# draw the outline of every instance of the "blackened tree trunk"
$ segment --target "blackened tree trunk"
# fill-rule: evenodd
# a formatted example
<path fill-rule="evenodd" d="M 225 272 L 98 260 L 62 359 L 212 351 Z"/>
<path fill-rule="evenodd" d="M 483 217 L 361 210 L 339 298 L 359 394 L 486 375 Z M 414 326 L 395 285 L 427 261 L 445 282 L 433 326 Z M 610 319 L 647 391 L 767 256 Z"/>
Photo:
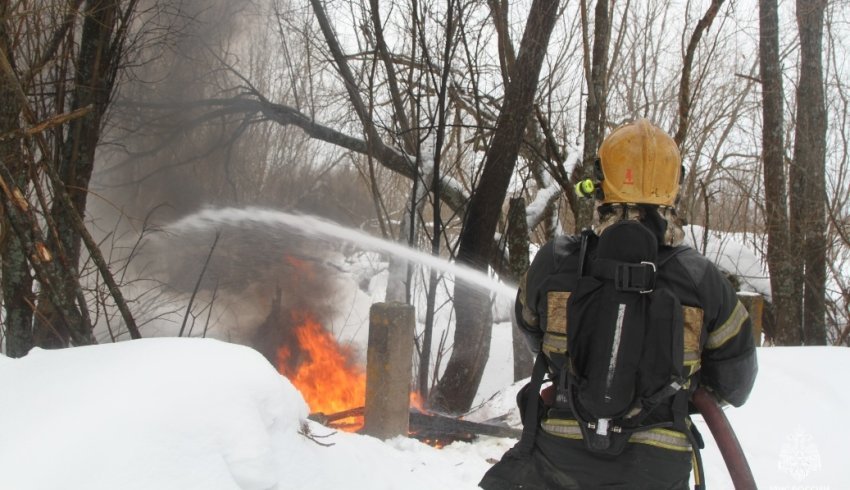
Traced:
<path fill-rule="evenodd" d="M 796 258 L 791 250 L 791 240 L 787 208 L 786 177 L 784 164 L 782 75 L 780 66 L 777 0 L 759 0 L 760 38 L 759 45 L 763 108 L 763 123 L 762 134 L 766 221 L 768 238 L 767 259 L 769 269 L 775 320 L 772 336 L 777 345 L 800 345 L 802 339 L 798 304 L 800 279 L 795 267 Z"/>
<path fill-rule="evenodd" d="M 88 0 L 84 6 L 84 18 L 79 50 L 76 59 L 76 72 L 71 104 L 71 110 L 91 107 L 85 116 L 74 120 L 70 123 L 58 160 L 58 174 L 68 191 L 75 209 L 70 211 L 60 199 L 55 199 L 51 209 L 51 213 L 59 239 L 58 249 L 62 251 L 68 267 L 75 271 L 80 259 L 81 237 L 74 227 L 71 213 L 75 212 L 81 217 L 85 216 L 88 188 L 94 165 L 95 151 L 100 138 L 103 119 L 110 99 L 119 57 L 116 51 L 119 47 L 113 35 L 121 18 L 120 0 Z M 43 347 L 62 347 L 68 345 L 69 338 L 68 331 L 58 319 L 55 309 L 46 297 L 41 297 L 39 303 L 35 326 L 36 343 Z"/>
<path fill-rule="evenodd" d="M 825 311 L 826 243 L 826 192 L 825 175 L 826 117 L 822 58 L 822 41 L 826 0 L 796 0 L 801 53 L 800 78 L 797 88 L 797 112 L 792 179 L 795 191 L 792 195 L 792 222 L 797 222 L 802 238 L 802 260 L 804 265 L 803 296 L 803 340 L 806 345 L 826 345 Z"/>
<path fill-rule="evenodd" d="M 460 238 L 458 258 L 461 263 L 485 271 L 493 252 L 493 239 L 511 178 L 535 97 L 539 73 L 547 50 L 549 38 L 557 18 L 559 1 L 555 0 L 535 0 L 532 4 L 521 43 L 518 57 L 506 89 L 505 98 L 478 185 L 471 199 Z M 464 412 L 470 408 L 479 385 L 489 354 L 492 320 L 489 293 L 458 280 L 455 286 L 456 325 L 452 352 L 444 373 L 429 399 L 429 405 L 449 412 Z"/>
<path fill-rule="evenodd" d="M 519 197 L 510 200 L 508 216 L 508 229 L 506 233 L 508 245 L 510 262 L 510 276 L 514 283 L 518 283 L 529 267 L 529 231 L 526 216 L 526 206 L 524 198 Z M 518 381 L 531 376 L 534 358 L 525 337 L 514 320 L 512 326 L 513 358 L 513 380 Z"/>
<path fill-rule="evenodd" d="M 598 0 L 595 8 L 592 56 L 585 64 L 588 94 L 585 114 L 584 133 L 584 145 L 582 161 L 581 165 L 576 167 L 573 183 L 593 176 L 593 166 L 602 137 L 603 130 L 605 123 L 605 110 L 607 94 L 607 77 L 608 51 L 610 39 L 610 25 L 608 11 L 608 0 Z M 574 212 L 578 231 L 591 225 L 593 214 L 593 201 L 589 199 L 579 199 Z M 585 26 L 583 31 L 586 32 L 587 21 L 585 14 L 582 20 Z M 586 9 L 582 0 L 582 13 L 586 14 Z M 588 50 L 586 47 L 584 55 L 587 59 Z M 585 47 L 588 42 L 585 34 Z M 591 64 L 588 71 L 587 63 Z"/>
<path fill-rule="evenodd" d="M 12 230 L 8 215 L 4 211 L 0 225 L 3 231 L 0 235 L 0 251 L 3 305 L 5 312 L 6 352 L 9 357 L 20 357 L 28 353 L 33 346 L 32 327 L 33 304 L 35 300 L 32 290 L 32 279 L 25 251 L 16 235 Z M 7 29 L 6 3 L 0 3 L 0 56 L 7 69 L 0 70 L 0 134 L 6 137 L 0 137 L 0 161 L 7 162 L 8 167 L 14 178 L 12 184 L 19 188 L 26 188 L 28 180 L 21 149 L 20 128 L 21 105 L 19 96 L 15 91 L 16 84 L 9 78 L 12 74 L 14 62 Z"/>

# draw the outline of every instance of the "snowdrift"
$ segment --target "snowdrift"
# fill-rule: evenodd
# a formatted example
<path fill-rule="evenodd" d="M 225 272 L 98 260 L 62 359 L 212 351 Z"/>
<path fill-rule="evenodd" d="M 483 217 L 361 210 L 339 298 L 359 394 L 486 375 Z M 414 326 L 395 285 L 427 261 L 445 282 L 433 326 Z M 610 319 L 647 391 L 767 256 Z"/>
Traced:
<path fill-rule="evenodd" d="M 299 392 L 256 352 L 248 348 L 213 340 L 161 338 L 52 351 L 36 350 L 22 360 L 0 359 L 0 490 L 203 489 L 473 489 L 490 463 L 516 442 L 509 439 L 483 438 L 473 444 L 456 443 L 440 450 L 406 438 L 383 441 L 355 434 L 339 433 L 307 420 L 308 409 Z M 760 374 L 752 397 L 744 407 L 726 411 L 747 453 L 761 489 L 810 488 L 839 490 L 850 487 L 850 473 L 845 471 L 846 443 L 850 436 L 845 417 L 850 400 L 842 374 L 850 371 L 850 350 L 839 348 L 763 348 L 759 350 Z M 697 419 L 707 443 L 704 453 L 709 489 L 733 488 L 707 428 Z M 510 408 L 517 386 L 506 381 L 503 388 L 479 413 L 499 413 Z"/>

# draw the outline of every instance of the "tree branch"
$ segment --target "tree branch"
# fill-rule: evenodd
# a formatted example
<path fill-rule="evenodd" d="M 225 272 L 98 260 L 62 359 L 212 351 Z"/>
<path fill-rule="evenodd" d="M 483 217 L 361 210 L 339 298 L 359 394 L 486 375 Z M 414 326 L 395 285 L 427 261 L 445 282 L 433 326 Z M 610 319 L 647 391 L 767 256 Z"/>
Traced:
<path fill-rule="evenodd" d="M 700 41 L 703 34 L 711 25 L 719 10 L 724 0 L 712 0 L 711 4 L 704 15 L 696 26 L 688 44 L 684 58 L 679 93 L 679 125 L 676 133 L 674 137 L 675 142 L 680 149 L 687 135 L 691 105 L 690 82 L 690 77 L 696 48 Z"/>

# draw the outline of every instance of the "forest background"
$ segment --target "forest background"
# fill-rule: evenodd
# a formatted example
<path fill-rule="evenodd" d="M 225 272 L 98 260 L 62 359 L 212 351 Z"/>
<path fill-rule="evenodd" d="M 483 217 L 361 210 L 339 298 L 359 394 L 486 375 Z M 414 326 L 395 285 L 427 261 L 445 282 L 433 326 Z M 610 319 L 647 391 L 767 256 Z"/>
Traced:
<path fill-rule="evenodd" d="M 281 303 L 307 302 L 320 318 L 339 308 L 324 271 L 304 285 L 285 282 L 302 261 L 321 263 L 322 252 L 313 244 L 254 228 L 168 241 L 168 224 L 208 207 L 262 207 L 313 214 L 461 263 L 513 283 L 527 266 L 530 246 L 590 225 L 593 205 L 574 196 L 573 184 L 591 175 L 596 149 L 606 134 L 623 122 L 645 116 L 669 132 L 680 146 L 685 171 L 678 214 L 686 222 L 741 236 L 761 256 L 770 274 L 770 302 L 765 321 L 766 343 L 778 345 L 847 345 L 850 331 L 850 221 L 847 36 L 850 4 L 823 0 L 776 1 L 487 0 L 395 1 L 0 0 L 0 175 L 3 215 L 0 237 L 3 353 L 20 358 L 34 346 L 57 348 L 164 334 L 167 323 L 171 334 L 201 336 L 226 321 L 233 329 L 218 335 L 263 349 L 280 341 L 258 333 Z M 437 289 L 448 287 L 439 273 L 390 257 L 386 301 L 425 302 L 416 342 L 418 389 L 433 406 L 452 413 L 468 410 L 486 364 L 494 315 L 489 294 L 462 281 L 452 282 L 452 304 L 436 305 Z M 440 308 L 451 308 L 452 338 L 431 338 Z M 517 380 L 530 366 L 517 347 Z"/>

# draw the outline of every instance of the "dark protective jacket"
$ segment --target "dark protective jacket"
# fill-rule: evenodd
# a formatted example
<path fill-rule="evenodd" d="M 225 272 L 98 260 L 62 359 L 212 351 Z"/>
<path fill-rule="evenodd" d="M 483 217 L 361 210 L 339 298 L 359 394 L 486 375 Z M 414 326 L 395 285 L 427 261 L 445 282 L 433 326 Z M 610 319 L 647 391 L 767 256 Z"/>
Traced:
<path fill-rule="evenodd" d="M 617 488 L 687 488 L 691 465 L 691 446 L 689 437 L 670 429 L 655 429 L 633 435 L 625 451 L 616 457 L 595 455 L 586 449 L 576 422 L 568 410 L 550 407 L 543 415 L 530 458 L 526 458 L 510 452 L 486 474 L 480 485 L 486 489 L 521 488 L 530 489 Z M 718 398 L 735 406 L 743 404 L 751 391 L 757 371 L 757 365 L 751 324 L 745 308 L 738 300 L 735 291 L 717 267 L 690 247 L 660 247 L 655 288 L 667 288 L 677 296 L 682 305 L 684 322 L 684 360 L 691 373 L 690 391 L 701 385 L 711 390 Z M 516 304 L 516 321 L 535 353 L 544 352 L 549 366 L 550 376 L 557 377 L 558 370 L 553 362 L 566 348 L 566 315 L 561 306 L 578 281 L 580 237 L 563 236 L 543 245 L 520 284 Z M 585 261 L 594 259 L 597 236 L 591 234 Z M 670 414 L 662 409 L 655 417 L 662 419 Z"/>

